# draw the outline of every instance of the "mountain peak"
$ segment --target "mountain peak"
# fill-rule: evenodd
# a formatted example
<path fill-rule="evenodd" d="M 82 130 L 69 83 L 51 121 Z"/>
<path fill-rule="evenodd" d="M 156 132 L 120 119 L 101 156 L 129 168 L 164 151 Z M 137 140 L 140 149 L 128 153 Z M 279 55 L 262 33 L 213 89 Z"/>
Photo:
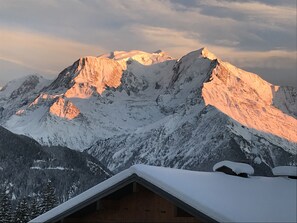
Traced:
<path fill-rule="evenodd" d="M 297 142 L 296 131 L 297 120 L 293 116 L 285 114 L 284 112 L 273 105 L 273 100 L 278 88 L 267 82 L 255 74 L 244 71 L 226 62 L 220 61 L 216 67 L 212 71 L 210 81 L 204 82 L 202 90 L 202 96 L 206 105 L 210 104 L 241 124 L 249 128 L 275 135 L 296 143 Z"/>
<path fill-rule="evenodd" d="M 179 63 L 184 63 L 188 64 L 185 66 L 196 66 L 201 67 L 201 64 L 199 63 L 203 62 L 199 59 L 205 58 L 209 59 L 209 62 L 215 60 L 219 59 L 205 47 L 204 47 L 197 50 L 190 52 L 179 59 Z"/>
<path fill-rule="evenodd" d="M 117 87 L 120 85 L 120 81 L 122 73 L 122 68 L 119 63 L 113 60 L 106 58 L 90 57 L 86 57 L 79 60 L 78 66 L 76 69 L 76 76 L 72 80 L 73 86 L 66 92 L 65 96 L 70 97 L 78 97 L 82 98 L 89 97 L 92 93 L 92 87 L 100 94 L 103 92 L 106 86 L 113 87 Z"/>
<path fill-rule="evenodd" d="M 45 85 L 50 82 L 42 76 L 37 74 L 31 74 L 11 81 L 7 83 L 4 87 L 1 88 L 0 93 L 0 97 L 8 97 L 15 98 L 26 93 L 35 89 L 39 90 L 45 86 Z"/>
<path fill-rule="evenodd" d="M 109 53 L 100 55 L 100 56 L 97 57 L 100 58 L 107 58 L 117 60 L 123 60 L 128 59 L 134 56 L 138 55 L 149 54 L 146 52 L 137 50 L 134 50 L 130 51 L 113 51 Z"/>
<path fill-rule="evenodd" d="M 207 58 L 211 60 L 213 60 L 218 59 L 216 55 L 215 55 L 211 52 L 207 49 L 209 48 L 204 47 L 200 49 L 196 52 L 200 52 L 199 53 L 202 57 Z"/>
<path fill-rule="evenodd" d="M 65 118 L 66 119 L 71 120 L 77 117 L 80 113 L 80 111 L 72 102 L 61 97 L 58 97 L 54 103 L 53 103 L 49 109 L 49 111 L 51 114 L 61 118 Z"/>
<path fill-rule="evenodd" d="M 65 96 L 69 98 L 88 98 L 95 92 L 101 94 L 104 90 L 106 86 L 113 87 L 117 87 L 120 85 L 120 81 L 122 73 L 122 67 L 117 61 L 110 59 L 106 57 L 101 57 L 87 56 L 79 59 L 72 65 L 65 69 L 60 73 L 58 77 L 46 90 L 58 90 L 58 91 L 67 89 Z"/>
<path fill-rule="evenodd" d="M 152 53 L 150 53 L 138 50 L 134 50 L 130 51 L 114 51 L 107 54 L 100 55 L 98 58 L 107 58 L 115 60 L 121 64 L 125 70 L 126 66 L 126 62 L 129 60 L 133 60 L 138 62 L 142 64 L 143 65 L 149 65 L 166 61 L 166 60 L 170 60 L 175 59 L 165 52 L 161 50 L 158 50 Z"/>

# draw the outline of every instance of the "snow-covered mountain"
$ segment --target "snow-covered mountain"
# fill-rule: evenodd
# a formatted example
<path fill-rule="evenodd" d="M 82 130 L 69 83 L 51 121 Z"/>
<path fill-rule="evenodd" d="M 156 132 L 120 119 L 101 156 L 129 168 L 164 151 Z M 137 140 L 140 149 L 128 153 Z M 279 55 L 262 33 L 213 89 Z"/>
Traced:
<path fill-rule="evenodd" d="M 31 88 L 18 97 L 13 97 L 9 86 L 0 91 L 0 104 L 3 115 L 1 121 L 5 127 L 14 132 L 29 135 L 44 145 L 63 145 L 74 149 L 87 151 L 113 170 L 118 171 L 138 162 L 149 164 L 186 168 L 210 170 L 213 164 L 221 159 L 242 160 L 253 163 L 255 167 L 269 172 L 269 168 L 278 165 L 296 165 L 297 143 L 297 92 L 295 88 L 275 86 L 265 81 L 255 74 L 244 71 L 218 58 L 205 48 L 192 52 L 177 60 L 162 51 L 151 53 L 136 51 L 127 52 L 117 51 L 96 57 L 83 57 L 60 73 L 56 80 L 42 88 Z M 12 90 L 18 91 L 19 85 Z M 19 103 L 26 98 L 26 103 Z"/>
<path fill-rule="evenodd" d="M 10 82 L 0 89 L 0 123 L 7 120 L 13 115 L 19 113 L 17 112 L 22 112 L 21 108 L 26 107 L 39 93 L 43 88 L 51 83 L 51 81 L 46 79 L 39 75 L 30 75 L 25 77 L 14 80 Z"/>

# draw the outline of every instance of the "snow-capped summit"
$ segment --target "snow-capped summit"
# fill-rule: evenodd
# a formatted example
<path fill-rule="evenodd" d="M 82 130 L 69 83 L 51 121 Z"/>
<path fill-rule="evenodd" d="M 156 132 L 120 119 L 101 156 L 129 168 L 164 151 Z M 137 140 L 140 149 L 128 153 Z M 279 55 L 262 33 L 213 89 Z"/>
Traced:
<path fill-rule="evenodd" d="M 65 96 L 69 98 L 88 98 L 95 92 L 102 94 L 107 87 L 116 88 L 120 86 L 123 70 L 127 70 L 127 64 L 131 64 L 131 61 L 136 61 L 143 65 L 150 65 L 173 59 L 164 52 L 153 53 L 153 54 L 135 50 L 130 52 L 122 51 L 115 51 L 108 54 L 104 54 L 98 57 L 94 57 L 90 56 L 81 58 L 72 65 L 61 72 L 56 80 L 49 86 L 48 90 L 53 90 L 55 89 L 65 91 L 66 88 Z"/>
<path fill-rule="evenodd" d="M 238 159 L 252 162 L 256 173 L 259 168 L 269 172 L 269 167 L 296 163 L 297 128 L 296 111 L 297 99 L 296 89 L 274 86 L 256 75 L 242 70 L 218 58 L 205 47 L 189 53 L 177 60 L 162 51 L 151 53 L 140 51 L 116 51 L 96 57 L 83 57 L 61 72 L 55 81 L 35 94 L 26 95 L 27 103 L 21 106 L 16 102 L 20 97 L 13 98 L 9 103 L 13 104 L 16 112 L 3 116 L 1 121 L 9 129 L 17 133 L 29 135 L 45 145 L 64 145 L 74 149 L 82 150 L 86 149 L 111 169 L 118 171 L 134 163 L 141 162 L 149 164 L 211 170 L 213 164 L 224 159 L 234 161 Z"/>
<path fill-rule="evenodd" d="M 18 111 L 21 111 L 28 106 L 28 105 L 38 94 L 44 87 L 48 85 L 51 81 L 46 79 L 39 75 L 30 75 L 8 82 L 0 91 L 0 123 L 6 120 L 13 115 Z"/>
<path fill-rule="evenodd" d="M 205 47 L 199 50 L 201 50 L 201 55 L 206 58 L 213 60 L 217 59 L 217 58 L 213 53 L 208 50 L 209 49 Z"/>
<path fill-rule="evenodd" d="M 37 91 L 42 89 L 45 85 L 50 83 L 50 81 L 46 79 L 42 76 L 40 75 L 35 74 L 31 75 L 28 75 L 24 77 L 13 80 L 9 82 L 3 87 L 1 88 L 0 93 L 0 98 L 7 98 L 9 97 L 14 98 L 18 96 L 29 92 L 30 91 L 35 90 Z"/>
<path fill-rule="evenodd" d="M 269 133 L 289 140 L 293 142 L 297 143 L 297 129 L 296 131 L 297 122 L 296 118 L 285 113 L 280 109 L 276 108 L 273 104 L 274 95 L 279 91 L 279 87 L 271 84 L 265 81 L 255 74 L 244 71 L 226 62 L 219 62 L 216 67 L 212 71 L 210 81 L 203 84 L 202 95 L 206 105 L 212 105 L 235 120 L 243 125 L 260 131 Z"/>
<path fill-rule="evenodd" d="M 69 98 L 74 97 L 89 97 L 92 89 L 93 89 L 100 94 L 104 91 L 106 87 L 119 87 L 120 83 L 122 72 L 121 66 L 115 61 L 109 59 L 92 57 L 87 57 L 79 60 L 78 67 L 76 68 L 75 75 L 72 80 L 72 84 L 71 88 L 66 91 L 65 96 Z"/>
<path fill-rule="evenodd" d="M 90 57 L 81 58 L 72 65 L 61 72 L 56 80 L 49 86 L 47 90 L 59 90 L 66 91 L 64 95 L 70 98 L 72 97 L 85 98 L 90 97 L 94 91 L 100 94 L 103 92 L 106 86 L 111 87 L 118 87 L 120 83 L 121 73 L 122 75 L 122 69 L 120 65 L 115 61 L 107 58 L 100 58 L 88 56 Z"/>
<path fill-rule="evenodd" d="M 101 58 L 109 58 L 118 61 L 126 61 L 130 59 L 134 60 L 144 65 L 150 65 L 156 63 L 162 62 L 168 60 L 175 59 L 169 55 L 165 52 L 161 50 L 158 50 L 153 53 L 149 53 L 142 51 L 137 50 L 133 50 L 128 52 L 126 51 L 114 51 L 108 54 L 104 54 L 98 57 Z"/>

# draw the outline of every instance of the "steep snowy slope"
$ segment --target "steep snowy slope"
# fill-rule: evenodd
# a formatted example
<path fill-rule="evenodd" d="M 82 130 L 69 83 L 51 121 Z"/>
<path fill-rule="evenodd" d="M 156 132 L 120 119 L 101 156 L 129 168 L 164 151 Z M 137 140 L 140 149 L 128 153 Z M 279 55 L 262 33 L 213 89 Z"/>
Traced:
<path fill-rule="evenodd" d="M 92 147 L 87 150 L 111 169 L 117 171 L 126 168 L 135 163 L 143 163 L 192 169 L 201 169 L 210 171 L 214 163 L 223 159 L 238 160 L 252 163 L 256 169 L 256 173 L 271 173 L 265 166 L 275 166 L 284 163 L 293 165 L 296 161 L 296 143 L 275 135 L 276 131 L 272 128 L 268 133 L 263 131 L 262 126 L 244 127 L 254 123 L 255 119 L 267 125 L 270 117 L 275 122 L 279 117 L 287 116 L 272 106 L 271 102 L 261 105 L 267 109 L 266 119 L 261 120 L 256 116 L 250 116 L 246 124 L 240 119 L 236 120 L 237 116 L 232 113 L 228 113 L 221 108 L 227 107 L 225 100 L 241 104 L 240 100 L 245 101 L 246 105 L 245 109 L 256 110 L 253 100 L 264 100 L 259 97 L 254 99 L 252 94 L 253 88 L 258 88 L 250 83 L 246 88 L 238 88 L 239 90 L 250 91 L 244 95 L 233 92 L 221 99 L 220 94 L 214 95 L 214 100 L 209 103 L 206 85 L 212 82 L 215 77 L 215 71 L 220 66 L 218 61 L 208 59 L 209 52 L 203 49 L 189 54 L 180 59 L 173 67 L 173 75 L 168 87 L 165 92 L 157 96 L 157 103 L 161 111 L 166 117 L 152 124 L 138 129 L 132 133 L 100 140 Z M 222 83 L 218 86 L 212 86 L 214 90 L 218 89 L 224 96 L 224 92 L 233 88 L 237 89 L 237 82 L 226 84 Z M 288 132 L 296 135 L 296 119 L 289 116 L 287 120 L 280 120 L 280 126 L 290 120 Z M 252 82 L 251 78 L 261 81 L 264 87 L 266 82 L 253 74 L 246 73 L 249 77 L 242 77 Z M 247 112 L 236 108 L 232 110 L 235 114 Z M 279 111 L 272 117 L 269 109 Z M 234 78 L 237 73 L 232 74 L 230 70 L 229 77 Z M 213 106 L 205 106 L 205 102 Z M 213 53 L 210 58 L 214 58 Z"/>
<path fill-rule="evenodd" d="M 111 169 L 117 171 L 137 162 L 186 168 L 211 170 L 212 164 L 221 159 L 245 160 L 261 166 L 267 172 L 264 166 L 274 167 L 279 164 L 295 164 L 297 151 L 296 89 L 274 86 L 254 74 L 243 71 L 219 59 L 206 48 L 191 52 L 177 61 L 162 51 L 151 53 L 139 51 L 117 51 L 97 57 L 86 57 L 80 59 L 60 73 L 56 80 L 39 92 L 35 99 L 9 117 L 2 119 L 6 127 L 15 132 L 31 136 L 44 145 L 65 145 L 71 148 L 81 150 L 88 148 L 88 152 L 95 156 Z"/>
<path fill-rule="evenodd" d="M 28 107 L 26 111 L 21 114 L 19 113 L 11 117 L 6 123 L 7 127 L 17 133 L 23 133 L 31 136 L 43 144 L 52 145 L 66 145 L 72 148 L 82 150 L 90 146 L 100 138 L 106 138 L 115 135 L 133 131 L 135 128 L 149 124 L 163 117 L 155 101 L 159 91 L 164 91 L 170 79 L 169 74 L 175 61 L 171 60 L 155 64 L 154 57 L 163 57 L 164 52 L 150 54 L 153 59 L 148 62 L 146 57 L 134 55 L 135 59 L 130 58 L 127 69 L 123 71 L 120 62 L 114 60 L 100 57 L 96 58 L 82 58 L 63 71 L 54 82 L 44 89 Z M 119 86 L 119 79 L 123 84 Z M 126 61 L 129 59 L 125 58 L 122 60 Z M 142 62 L 149 65 L 143 65 Z M 136 59 L 140 59 L 139 63 Z"/>
<path fill-rule="evenodd" d="M 36 75 L 30 75 L 7 83 L 4 87 L 0 89 L 0 123 L 8 119 L 9 117 L 17 112 L 21 113 L 23 112 L 22 108 L 27 108 L 27 106 L 39 93 L 44 87 L 48 85 L 51 81 L 43 78 L 42 76 Z"/>
<path fill-rule="evenodd" d="M 49 87 L 47 90 L 60 90 L 64 91 L 65 96 L 69 98 L 88 98 L 95 92 L 102 94 L 106 87 L 117 87 L 120 85 L 120 81 L 122 72 L 122 68 L 116 61 L 104 58 L 89 57 L 85 57 L 78 60 L 70 67 L 64 70 L 58 77 Z"/>
<path fill-rule="evenodd" d="M 294 117 L 297 118 L 297 89 L 292 87 L 286 86 L 288 87 L 276 87 L 276 91 L 274 93 L 273 101 L 273 105 L 284 112 L 285 113 Z"/>
<path fill-rule="evenodd" d="M 210 81 L 204 84 L 202 91 L 203 98 L 206 104 L 211 104 L 240 123 L 250 128 L 273 134 L 297 143 L 297 119 L 284 113 L 280 110 L 273 106 L 273 96 L 279 87 L 270 84 L 254 74 L 243 71 L 225 62 L 219 62 L 212 72 Z M 283 101 L 287 104 L 286 100 L 281 100 L 275 97 L 275 104 Z"/>

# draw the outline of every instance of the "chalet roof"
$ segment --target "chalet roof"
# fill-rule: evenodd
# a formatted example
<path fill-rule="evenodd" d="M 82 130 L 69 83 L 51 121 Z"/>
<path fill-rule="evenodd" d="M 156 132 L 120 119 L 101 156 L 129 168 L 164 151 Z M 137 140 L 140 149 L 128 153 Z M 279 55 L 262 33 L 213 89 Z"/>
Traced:
<path fill-rule="evenodd" d="M 142 165 L 135 165 L 130 168 L 125 170 L 64 203 L 29 222 L 31 223 L 50 222 L 65 216 L 75 209 L 98 197 L 104 193 L 109 193 L 115 190 L 115 186 L 134 176 L 138 179 L 142 179 L 179 200 L 210 217 L 210 218 L 220 222 L 296 222 L 297 196 L 297 180 L 291 179 L 284 177 L 264 177 L 254 176 L 247 178 L 242 178 L 218 172 L 202 172 Z"/>
<path fill-rule="evenodd" d="M 297 177 L 297 167 L 295 166 L 277 166 L 272 169 L 273 174 L 276 176 L 293 176 Z"/>

